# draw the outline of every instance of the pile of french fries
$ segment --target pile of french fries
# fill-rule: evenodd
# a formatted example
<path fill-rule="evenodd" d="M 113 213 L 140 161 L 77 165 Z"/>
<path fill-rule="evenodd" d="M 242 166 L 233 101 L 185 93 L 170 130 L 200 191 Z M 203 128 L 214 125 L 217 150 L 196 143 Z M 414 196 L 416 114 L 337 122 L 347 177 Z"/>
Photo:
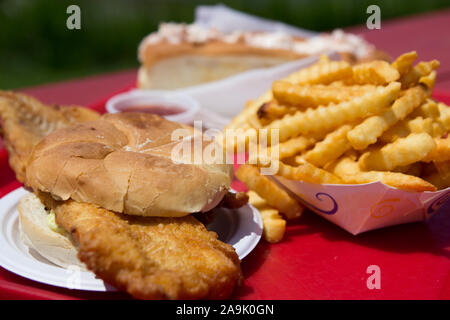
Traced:
<path fill-rule="evenodd" d="M 332 61 L 323 55 L 316 64 L 273 83 L 272 90 L 255 100 L 248 103 L 246 107 L 225 129 L 263 130 L 278 130 L 279 141 L 270 141 L 266 149 L 277 147 L 279 152 L 273 157 L 270 152 L 259 152 L 250 156 L 248 162 L 239 168 L 236 175 L 250 190 L 250 200 L 256 207 L 263 208 L 264 236 L 269 242 L 277 242 L 283 238 L 284 230 L 282 220 L 299 217 L 304 209 L 292 196 L 269 177 L 261 174 L 258 167 L 266 167 L 276 161 L 278 170 L 275 174 L 290 179 L 322 184 L 359 184 L 380 181 L 387 185 L 408 191 L 436 191 L 450 186 L 450 139 L 447 135 L 450 128 L 450 109 L 445 104 L 435 101 L 431 97 L 436 79 L 437 60 L 413 64 L 417 57 L 416 51 L 400 55 L 393 63 L 377 60 L 352 66 L 344 61 Z M 234 144 L 244 143 L 247 151 L 253 141 L 245 140 Z"/>

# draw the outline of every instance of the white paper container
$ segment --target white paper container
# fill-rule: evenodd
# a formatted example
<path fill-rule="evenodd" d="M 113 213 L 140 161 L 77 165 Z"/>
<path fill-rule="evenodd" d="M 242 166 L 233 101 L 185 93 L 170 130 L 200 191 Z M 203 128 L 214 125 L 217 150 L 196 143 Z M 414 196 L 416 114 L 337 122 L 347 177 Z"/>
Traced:
<path fill-rule="evenodd" d="M 337 225 L 354 235 L 367 231 L 389 226 L 418 221 L 424 221 L 434 215 L 450 196 L 450 188 L 434 192 L 410 192 L 391 187 L 379 182 L 356 185 L 323 185 L 285 179 L 275 175 L 274 179 L 288 190 L 295 194 L 303 204 L 317 214 Z"/>

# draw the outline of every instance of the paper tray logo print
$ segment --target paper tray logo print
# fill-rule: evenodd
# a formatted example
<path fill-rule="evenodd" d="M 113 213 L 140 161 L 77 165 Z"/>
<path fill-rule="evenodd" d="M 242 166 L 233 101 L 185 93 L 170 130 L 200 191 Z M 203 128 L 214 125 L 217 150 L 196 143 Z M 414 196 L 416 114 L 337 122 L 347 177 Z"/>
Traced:
<path fill-rule="evenodd" d="M 393 202 L 399 202 L 401 198 L 392 198 L 390 199 L 386 199 L 378 202 L 374 204 L 371 208 L 370 213 L 373 218 L 383 218 L 389 215 L 395 211 L 394 205 Z"/>
<path fill-rule="evenodd" d="M 436 212 L 446 201 L 450 196 L 450 192 L 446 192 L 448 193 L 445 193 L 441 196 L 435 199 L 429 206 L 426 211 L 427 215 L 430 215 Z"/>
<path fill-rule="evenodd" d="M 303 196 L 299 195 L 298 196 L 301 202 L 302 202 L 307 206 L 313 209 L 322 213 L 330 215 L 335 214 L 338 210 L 338 205 L 335 199 L 329 194 L 322 192 L 318 192 L 320 193 L 316 193 L 315 198 L 322 202 L 326 199 L 332 200 L 331 201 L 333 205 L 334 206 L 330 209 L 326 210 L 327 209 L 322 209 L 316 206 L 305 200 Z"/>

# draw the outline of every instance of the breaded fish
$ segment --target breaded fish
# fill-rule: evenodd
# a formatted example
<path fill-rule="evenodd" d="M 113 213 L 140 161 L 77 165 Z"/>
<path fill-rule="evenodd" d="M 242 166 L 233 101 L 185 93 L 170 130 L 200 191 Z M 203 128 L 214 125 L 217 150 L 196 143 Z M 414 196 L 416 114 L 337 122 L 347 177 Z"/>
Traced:
<path fill-rule="evenodd" d="M 8 91 L 0 91 L 0 132 L 3 137 L 9 156 L 9 164 L 16 174 L 17 179 L 21 182 L 25 182 L 25 173 L 26 163 L 33 147 L 45 136 L 57 129 L 68 126 L 75 123 L 95 120 L 101 116 L 97 112 L 81 107 L 73 106 L 61 107 L 57 105 L 48 106 L 43 104 L 39 101 L 27 95 Z"/>
<path fill-rule="evenodd" d="M 72 201 L 55 201 L 48 193 L 36 192 L 46 206 L 55 210 L 57 223 L 73 236 L 74 241 L 78 246 L 78 258 L 98 276 L 119 289 L 125 290 L 135 297 L 145 299 L 223 299 L 229 297 L 242 280 L 239 258 L 232 246 L 219 241 L 216 234 L 207 230 L 202 223 L 192 216 L 177 218 L 133 217 L 109 211 L 89 204 Z M 40 139 L 56 129 L 69 126 L 78 121 L 93 120 L 98 114 L 83 108 L 48 107 L 33 99 L 24 95 L 7 92 L 0 92 L 0 117 L 3 127 L 2 131 L 9 154 L 11 166 L 16 173 L 18 179 L 26 184 L 25 168 L 33 147 Z"/>
<path fill-rule="evenodd" d="M 143 299 L 202 299 L 206 298 L 223 299 L 229 297 L 242 277 L 239 265 L 239 260 L 232 246 L 219 241 L 216 233 L 207 231 L 204 225 L 192 216 L 177 218 L 153 218 L 123 215 L 90 205 L 73 201 L 56 202 L 50 196 L 41 197 L 45 205 L 55 211 L 57 223 L 72 235 L 78 246 L 78 258 L 98 276 L 118 289 L 125 290 L 135 297 Z"/>

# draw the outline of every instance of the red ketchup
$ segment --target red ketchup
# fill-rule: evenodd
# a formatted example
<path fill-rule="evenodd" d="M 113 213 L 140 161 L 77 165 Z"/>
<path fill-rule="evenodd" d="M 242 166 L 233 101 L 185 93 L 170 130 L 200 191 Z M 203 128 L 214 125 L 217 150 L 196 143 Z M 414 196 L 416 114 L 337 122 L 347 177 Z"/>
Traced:
<path fill-rule="evenodd" d="M 124 108 L 123 112 L 137 112 L 155 114 L 161 116 L 166 116 L 178 114 L 184 112 L 185 110 L 179 107 L 175 106 L 169 106 L 149 105 L 135 105 L 137 106 L 132 106 L 125 108 Z"/>

